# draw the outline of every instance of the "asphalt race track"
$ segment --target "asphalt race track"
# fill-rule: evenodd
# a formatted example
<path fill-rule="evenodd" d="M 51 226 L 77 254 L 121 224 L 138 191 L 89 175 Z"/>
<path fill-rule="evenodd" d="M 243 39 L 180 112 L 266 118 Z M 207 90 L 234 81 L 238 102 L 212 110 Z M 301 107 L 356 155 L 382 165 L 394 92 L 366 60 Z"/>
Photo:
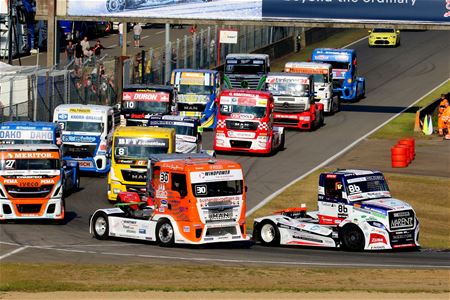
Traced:
<path fill-rule="evenodd" d="M 95 209 L 110 206 L 106 199 L 106 178 L 82 177 L 81 190 L 66 199 L 68 224 L 62 225 L 30 222 L 14 224 L 2 224 L 0 232 L 0 261 L 9 262 L 125 263 L 134 262 L 187 262 L 232 264 L 309 265 L 344 267 L 365 267 L 450 268 L 450 253 L 424 249 L 414 252 L 353 253 L 336 250 L 310 249 L 281 247 L 274 249 L 256 245 L 246 250 L 247 245 L 191 247 L 179 246 L 171 249 L 161 248 L 151 243 L 120 240 L 98 241 L 90 236 L 88 227 L 89 217 Z M 345 104 L 342 111 L 325 119 L 325 126 L 314 132 L 289 131 L 286 140 L 286 149 L 271 157 L 226 156 L 241 163 L 244 168 L 248 187 L 248 209 L 254 207 L 265 198 L 280 188 L 334 155 L 408 106 L 450 77 L 450 58 L 448 51 L 450 44 L 450 32 L 428 31 L 404 31 L 401 38 L 401 46 L 397 48 L 368 48 L 367 39 L 353 45 L 358 54 L 359 75 L 366 77 L 366 98 L 357 103 Z M 204 148 L 212 148 L 211 133 L 206 133 Z M 253 219 L 249 218 L 247 222 L 252 223 Z"/>

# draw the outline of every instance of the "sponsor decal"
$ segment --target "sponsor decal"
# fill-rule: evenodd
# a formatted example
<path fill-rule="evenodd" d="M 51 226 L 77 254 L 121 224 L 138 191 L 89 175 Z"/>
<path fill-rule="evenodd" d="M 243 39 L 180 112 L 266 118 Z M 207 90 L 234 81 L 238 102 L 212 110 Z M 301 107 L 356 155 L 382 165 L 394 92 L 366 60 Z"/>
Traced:
<path fill-rule="evenodd" d="M 190 226 L 184 226 L 183 229 L 183 231 L 187 233 L 190 232 Z"/>
<path fill-rule="evenodd" d="M 123 101 L 135 101 L 156 102 L 169 102 L 170 98 L 170 97 L 169 93 L 161 92 L 123 92 Z"/>
<path fill-rule="evenodd" d="M 236 113 L 232 113 L 231 116 L 231 118 L 238 119 L 247 120 L 251 120 L 255 118 L 256 117 L 252 114 Z"/>
<path fill-rule="evenodd" d="M 13 159 L 59 159 L 59 152 L 54 151 L 56 152 L 17 152 L 1 153 L 0 158 L 0 159 L 4 159 L 6 153 L 6 158 Z"/>
<path fill-rule="evenodd" d="M 120 145 L 132 145 L 145 146 L 164 147 L 168 147 L 169 143 L 168 139 L 158 138 L 117 138 L 117 144 Z M 116 150 L 116 154 L 117 156 L 117 152 Z"/>
<path fill-rule="evenodd" d="M 35 131 L 31 130 L 0 130 L 0 139 L 7 140 L 35 140 L 52 141 L 53 139 L 53 132 L 51 131 L 43 130 L 41 131 L 37 130 Z"/>
<path fill-rule="evenodd" d="M 67 135 L 63 135 L 62 140 L 63 142 L 76 143 L 94 143 L 97 141 L 97 137 L 95 136 L 83 136 Z"/>
<path fill-rule="evenodd" d="M 89 114 L 91 113 L 91 109 L 87 108 L 70 108 L 69 111 L 70 113 L 85 114 Z"/>
<path fill-rule="evenodd" d="M 267 77 L 266 82 L 267 83 L 271 84 L 278 83 L 286 83 L 305 84 L 309 84 L 309 80 L 308 78 L 300 77 Z"/>
<path fill-rule="evenodd" d="M 316 67 L 310 67 L 312 68 L 304 67 L 296 67 L 294 64 L 293 66 L 285 68 L 285 71 L 288 72 L 296 73 L 311 74 L 324 74 L 324 75 L 328 74 L 328 69 L 326 68 L 324 69 Z"/>
<path fill-rule="evenodd" d="M 146 229 L 139 229 L 139 234 L 146 234 Z"/>
<path fill-rule="evenodd" d="M 63 121 L 68 120 L 68 114 L 59 113 L 57 117 L 59 119 L 57 120 Z"/>
<path fill-rule="evenodd" d="M 369 240 L 369 244 L 382 243 L 387 244 L 385 237 L 383 235 L 374 233 L 371 233 L 370 236 Z"/>

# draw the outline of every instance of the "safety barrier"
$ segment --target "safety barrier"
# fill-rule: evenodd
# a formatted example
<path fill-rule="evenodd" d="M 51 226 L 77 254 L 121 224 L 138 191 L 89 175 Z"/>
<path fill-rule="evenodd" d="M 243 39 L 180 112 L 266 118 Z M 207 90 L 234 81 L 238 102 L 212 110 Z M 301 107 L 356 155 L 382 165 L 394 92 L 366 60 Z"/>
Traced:
<path fill-rule="evenodd" d="M 406 167 L 414 160 L 415 156 L 415 140 L 412 138 L 406 138 L 399 140 L 397 144 L 391 148 L 391 164 L 392 168 L 402 168 Z"/>

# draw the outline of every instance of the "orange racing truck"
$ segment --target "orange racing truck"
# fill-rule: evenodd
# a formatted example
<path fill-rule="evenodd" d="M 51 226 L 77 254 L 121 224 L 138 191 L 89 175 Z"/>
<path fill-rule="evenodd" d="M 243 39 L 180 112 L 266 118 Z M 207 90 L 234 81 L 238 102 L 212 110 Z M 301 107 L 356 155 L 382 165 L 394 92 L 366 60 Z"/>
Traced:
<path fill-rule="evenodd" d="M 94 212 L 90 220 L 90 230 L 97 239 L 105 239 L 109 237 L 117 237 L 153 241 L 162 246 L 171 246 L 176 243 L 191 244 L 197 244 L 244 241 L 248 240 L 246 232 L 245 218 L 246 212 L 246 190 L 242 168 L 238 163 L 232 161 L 212 158 L 206 154 L 156 154 L 150 155 L 147 165 L 147 173 L 146 194 L 141 198 L 137 192 L 123 192 L 118 195 L 119 203 L 113 208 L 100 209 Z"/>
<path fill-rule="evenodd" d="M 77 163 L 62 163 L 62 160 L 59 148 L 55 145 L 0 145 L 0 220 L 3 221 L 15 219 L 51 219 L 63 221 L 65 213 L 64 196 L 67 190 L 72 189 L 78 189 L 80 183 Z"/>

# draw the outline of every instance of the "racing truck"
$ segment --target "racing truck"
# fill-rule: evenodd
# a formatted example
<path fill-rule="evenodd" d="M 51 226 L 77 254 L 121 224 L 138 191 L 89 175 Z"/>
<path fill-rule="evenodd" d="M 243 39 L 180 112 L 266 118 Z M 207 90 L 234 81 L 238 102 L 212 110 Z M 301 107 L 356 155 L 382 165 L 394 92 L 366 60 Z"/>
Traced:
<path fill-rule="evenodd" d="M 121 124 L 127 126 L 146 126 L 151 115 L 170 115 L 176 111 L 175 100 L 175 95 L 173 87 L 169 86 L 155 85 L 130 85 L 123 88 L 121 107 Z"/>
<path fill-rule="evenodd" d="M 172 73 L 171 80 L 171 84 L 177 91 L 177 114 L 181 116 L 195 117 L 200 119 L 200 125 L 204 128 L 215 128 L 217 119 L 217 108 L 215 100 L 220 91 L 220 77 L 218 71 L 210 70 L 176 69 Z"/>
<path fill-rule="evenodd" d="M 111 138 L 114 131 L 120 124 L 120 116 L 118 110 L 110 106 L 94 105 L 72 104 L 63 104 L 56 107 L 53 117 L 53 121 L 59 124 L 62 130 L 62 151 L 64 160 L 78 163 L 81 171 L 92 172 L 99 174 L 104 174 L 110 171 L 111 162 L 107 156 L 111 149 Z"/>
<path fill-rule="evenodd" d="M 324 121 L 323 103 L 315 103 L 314 81 L 314 77 L 311 75 L 292 73 L 269 73 L 266 80 L 266 87 L 267 91 L 271 92 L 274 98 L 274 123 L 279 126 L 296 128 L 301 129 L 316 129 L 323 125 Z"/>
<path fill-rule="evenodd" d="M 273 126 L 273 117 L 274 101 L 271 93 L 263 91 L 241 90 L 226 90 L 221 92 L 218 101 L 219 108 L 217 125 L 214 134 L 214 151 L 243 152 L 265 154 L 270 155 L 276 151 L 284 149 L 285 139 L 285 133 L 283 127 Z"/>
<path fill-rule="evenodd" d="M 8 144 L 12 145 L 25 144 L 50 144 L 61 145 L 61 130 L 57 123 L 45 122 L 17 121 L 9 121 L 0 124 L 0 144 Z"/>
<path fill-rule="evenodd" d="M 110 237 L 119 237 L 157 242 L 161 246 L 171 246 L 176 243 L 195 244 L 235 242 L 248 240 L 246 230 L 245 218 L 246 210 L 246 190 L 242 168 L 239 164 L 228 160 L 220 160 L 212 159 L 208 154 L 160 154 L 149 156 L 147 164 L 146 189 L 144 197 L 134 192 L 122 192 L 118 194 L 119 201 L 114 208 L 98 209 L 90 219 L 90 232 L 98 239 L 106 239 Z"/>
<path fill-rule="evenodd" d="M 270 62 L 269 55 L 265 54 L 227 54 L 224 69 L 224 76 L 223 80 L 224 88 L 229 89 L 242 89 L 263 90 L 265 85 L 266 76 L 270 69 Z"/>
<path fill-rule="evenodd" d="M 176 136 L 176 153 L 197 153 L 201 152 L 202 148 L 202 138 L 201 129 L 199 125 L 199 120 L 195 118 L 186 117 L 180 116 L 151 116 L 148 123 L 148 126 L 151 126 L 163 128 L 174 128 Z"/>
<path fill-rule="evenodd" d="M 340 97 L 341 101 L 356 101 L 365 97 L 365 77 L 357 77 L 357 66 L 356 51 L 353 49 L 342 49 L 318 48 L 313 51 L 312 56 L 312 62 L 322 62 L 331 64 L 333 73 L 333 92 L 337 94 Z"/>
<path fill-rule="evenodd" d="M 420 245 L 418 241 L 419 233 L 419 222 L 413 209 L 408 203 L 391 197 L 388 185 L 382 173 L 378 171 L 346 169 L 323 173 L 320 175 L 318 193 L 318 211 L 307 212 L 306 207 L 291 208 L 279 211 L 271 215 L 255 219 L 253 237 L 264 245 L 299 245 L 317 247 L 334 247 L 343 248 L 351 251 L 374 250 L 384 250 L 402 248 L 418 248 Z"/>
<path fill-rule="evenodd" d="M 166 153 L 175 153 L 175 129 L 135 126 L 121 126 L 114 131 L 111 155 L 111 169 L 108 175 L 108 189 L 107 196 L 109 201 L 113 203 L 117 202 L 117 195 L 121 192 L 135 192 L 142 194 L 145 190 L 145 185 L 147 173 L 147 159 L 151 154 Z"/>
<path fill-rule="evenodd" d="M 59 147 L 55 145 L 23 144 L 17 145 L 0 145 L 0 221 L 4 221 L 18 219 L 52 219 L 64 222 L 65 210 L 65 205 L 64 198 L 67 192 L 79 189 L 80 181 L 78 167 L 76 163 L 66 163 L 62 161 Z"/>
<path fill-rule="evenodd" d="M 287 62 L 284 68 L 284 72 L 289 73 L 296 73 L 309 74 L 313 75 L 314 79 L 314 83 L 315 99 L 324 105 L 324 113 L 334 113 L 340 111 L 340 100 L 338 95 L 333 92 L 332 74 L 332 68 L 331 64 L 314 62 Z"/>

